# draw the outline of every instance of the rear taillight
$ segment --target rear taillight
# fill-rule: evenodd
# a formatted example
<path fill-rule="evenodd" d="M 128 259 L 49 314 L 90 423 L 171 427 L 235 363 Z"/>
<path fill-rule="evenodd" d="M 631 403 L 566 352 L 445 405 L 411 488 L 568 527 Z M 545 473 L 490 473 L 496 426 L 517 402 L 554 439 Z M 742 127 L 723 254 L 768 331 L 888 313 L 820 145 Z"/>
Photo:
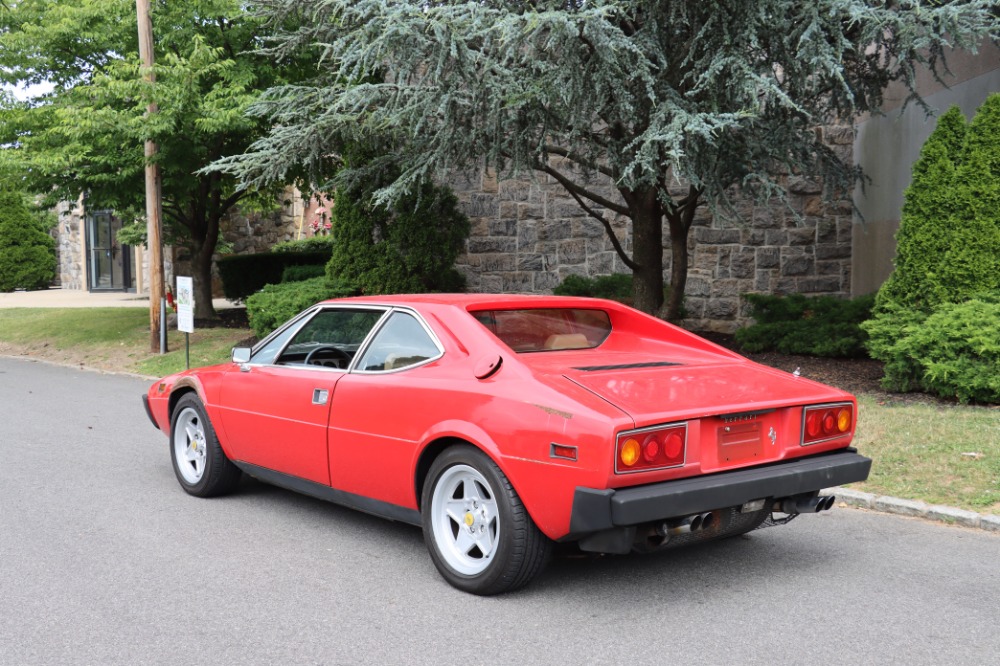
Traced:
<path fill-rule="evenodd" d="M 803 412 L 802 445 L 807 445 L 842 437 L 851 433 L 854 425 L 854 406 L 850 403 L 839 403 L 830 405 L 822 405 L 806 407 Z"/>
<path fill-rule="evenodd" d="M 620 433 L 617 440 L 615 463 L 615 472 L 619 474 L 654 470 L 680 466 L 685 463 L 687 424 L 683 423 L 641 429 Z"/>

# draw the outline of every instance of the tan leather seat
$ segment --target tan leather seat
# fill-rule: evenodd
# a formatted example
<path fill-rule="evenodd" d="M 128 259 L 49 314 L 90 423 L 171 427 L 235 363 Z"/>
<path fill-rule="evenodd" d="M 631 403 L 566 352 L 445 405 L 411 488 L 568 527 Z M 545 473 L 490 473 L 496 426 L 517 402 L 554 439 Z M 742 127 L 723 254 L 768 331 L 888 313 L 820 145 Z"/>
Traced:
<path fill-rule="evenodd" d="M 544 349 L 549 350 L 576 349 L 587 348 L 591 346 L 589 341 L 585 335 L 580 333 L 572 334 L 555 334 L 548 337 L 545 342 Z"/>

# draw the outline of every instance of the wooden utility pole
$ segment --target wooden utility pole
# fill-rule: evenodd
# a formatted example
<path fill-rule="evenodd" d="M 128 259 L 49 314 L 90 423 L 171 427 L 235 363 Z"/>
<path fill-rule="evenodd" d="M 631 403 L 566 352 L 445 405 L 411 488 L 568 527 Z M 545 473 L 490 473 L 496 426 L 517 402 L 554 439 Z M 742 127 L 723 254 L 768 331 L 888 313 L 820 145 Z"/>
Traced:
<path fill-rule="evenodd" d="M 147 223 L 147 245 L 149 252 L 150 328 L 151 351 L 162 353 L 167 352 L 165 336 L 161 338 L 162 316 L 162 305 L 165 293 L 161 230 L 162 207 L 161 198 L 161 181 L 159 165 L 153 162 L 159 148 L 155 142 L 147 139 L 145 143 L 145 180 Z M 151 84 L 155 81 L 152 22 L 150 15 L 150 0 L 136 0 L 139 50 L 144 72 L 144 79 Z M 147 117 L 158 112 L 157 105 L 151 101 L 147 108 Z"/>

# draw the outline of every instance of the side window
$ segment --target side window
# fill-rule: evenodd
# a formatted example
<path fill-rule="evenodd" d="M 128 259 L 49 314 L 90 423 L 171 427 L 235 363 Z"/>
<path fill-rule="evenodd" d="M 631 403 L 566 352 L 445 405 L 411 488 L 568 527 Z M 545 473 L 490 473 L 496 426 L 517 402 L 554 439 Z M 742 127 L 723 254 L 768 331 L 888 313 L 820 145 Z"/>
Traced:
<path fill-rule="evenodd" d="M 439 356 L 441 352 L 428 333 L 414 316 L 404 312 L 395 312 L 377 334 L 356 368 L 365 371 L 387 371 L 409 367 Z"/>
<path fill-rule="evenodd" d="M 383 315 L 382 310 L 324 309 L 318 313 L 297 331 L 287 346 L 275 362 L 279 364 L 305 364 L 337 368 L 347 368 L 361 344 Z"/>
<path fill-rule="evenodd" d="M 271 363 L 274 359 L 275 355 L 281 350 L 297 328 L 296 324 L 287 328 L 277 335 L 269 340 L 253 354 L 250 360 L 251 363 L 266 364 Z"/>

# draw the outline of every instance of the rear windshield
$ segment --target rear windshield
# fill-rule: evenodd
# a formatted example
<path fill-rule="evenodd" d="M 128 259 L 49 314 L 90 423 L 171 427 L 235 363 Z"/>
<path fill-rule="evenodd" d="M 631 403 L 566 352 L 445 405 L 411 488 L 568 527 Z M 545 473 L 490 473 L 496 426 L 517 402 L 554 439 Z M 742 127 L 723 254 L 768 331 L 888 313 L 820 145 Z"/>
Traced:
<path fill-rule="evenodd" d="M 611 323 L 607 312 L 595 309 L 551 308 L 546 309 L 496 310 L 472 311 L 472 315 L 495 335 L 516 352 L 530 352 L 593 348 L 601 344 L 611 332 Z"/>

